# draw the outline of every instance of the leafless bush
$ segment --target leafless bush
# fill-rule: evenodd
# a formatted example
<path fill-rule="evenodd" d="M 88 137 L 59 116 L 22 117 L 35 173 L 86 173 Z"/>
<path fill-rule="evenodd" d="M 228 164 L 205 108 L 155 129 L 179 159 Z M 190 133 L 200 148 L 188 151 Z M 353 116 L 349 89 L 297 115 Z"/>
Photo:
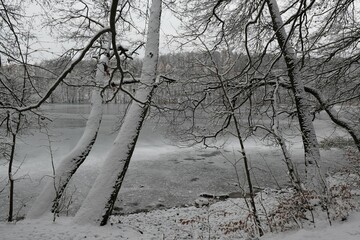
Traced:
<path fill-rule="evenodd" d="M 350 186 L 347 184 L 338 184 L 329 188 L 328 207 L 331 220 L 342 220 L 342 221 L 346 220 L 352 210 L 354 210 L 356 206 L 351 191 Z"/>
<path fill-rule="evenodd" d="M 271 228 L 277 231 L 284 231 L 290 229 L 303 227 L 303 221 L 314 222 L 312 211 L 314 210 L 315 205 L 319 204 L 320 200 L 318 196 L 314 192 L 310 191 L 303 191 L 301 192 L 297 192 L 290 196 L 284 198 L 280 201 L 278 206 L 273 212 L 269 214 L 269 224 Z"/>
<path fill-rule="evenodd" d="M 327 178 L 328 191 L 324 196 L 313 191 L 304 190 L 295 192 L 289 196 L 284 197 L 279 201 L 279 205 L 269 214 L 267 219 L 269 228 L 275 231 L 284 231 L 297 228 L 302 228 L 306 225 L 315 225 L 317 220 L 320 220 L 322 216 L 326 215 L 330 225 L 333 221 L 346 220 L 349 215 L 356 207 L 356 202 L 352 193 L 352 185 L 355 178 L 350 178 L 348 174 L 337 174 L 335 177 L 331 176 Z"/>
<path fill-rule="evenodd" d="M 325 150 L 329 150 L 331 148 L 337 148 L 344 149 L 350 146 L 354 146 L 354 143 L 352 139 L 339 136 L 335 136 L 337 137 L 327 138 L 326 138 L 321 141 L 320 142 L 319 147 L 325 149 Z"/>

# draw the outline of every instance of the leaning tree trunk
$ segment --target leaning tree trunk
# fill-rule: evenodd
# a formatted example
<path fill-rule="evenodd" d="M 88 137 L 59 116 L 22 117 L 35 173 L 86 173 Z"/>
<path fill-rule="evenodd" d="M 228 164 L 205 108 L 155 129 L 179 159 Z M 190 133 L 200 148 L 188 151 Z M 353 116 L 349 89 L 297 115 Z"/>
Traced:
<path fill-rule="evenodd" d="M 288 36 L 285 30 L 281 15 L 276 0 L 266 0 L 271 17 L 274 31 L 279 45 L 282 51 L 287 67 L 288 75 L 294 95 L 302 138 L 305 152 L 305 160 L 306 170 L 310 172 L 307 180 L 309 183 L 316 180 L 315 185 L 322 185 L 321 180 L 319 177 L 319 168 L 320 154 L 317 140 L 310 112 L 310 107 L 307 100 L 303 82 L 299 67 L 297 63 L 296 54 L 294 49 L 289 42 Z M 309 168 L 309 164 L 313 164 L 313 168 Z M 314 178 L 316 174 L 318 176 Z"/>
<path fill-rule="evenodd" d="M 134 98 L 138 101 L 133 101 L 126 115 L 118 135 L 107 155 L 100 173 L 78 212 L 75 217 L 74 221 L 81 224 L 86 223 L 94 223 L 102 225 L 106 224 L 111 214 L 125 175 L 127 171 L 142 125 L 146 115 L 154 88 L 158 61 L 159 45 L 159 35 L 161 11 L 161 4 L 162 0 L 153 0 L 151 7 L 145 54 L 141 77 L 140 85 Z"/>
<path fill-rule="evenodd" d="M 329 116 L 332 121 L 337 125 L 345 129 L 350 135 L 352 137 L 355 144 L 359 152 L 360 152 L 360 128 L 357 127 L 355 123 L 353 123 L 342 117 L 329 105 L 326 103 L 328 102 L 321 93 L 318 89 L 307 86 L 305 86 L 305 91 L 310 94 L 314 96 L 317 100 L 321 107 L 320 111 L 321 110 L 325 110 L 325 111 Z M 281 85 L 281 86 L 289 89 L 291 88 L 285 81 L 279 84 Z"/>
<path fill-rule="evenodd" d="M 332 107 L 333 106 L 329 106 L 325 103 L 327 102 L 324 98 L 322 94 L 317 89 L 305 86 L 305 90 L 313 95 L 318 101 L 321 106 L 326 112 L 334 123 L 343 128 L 348 132 L 353 139 L 354 142 L 359 152 L 360 152 L 360 128 L 353 123 L 352 123 L 345 119 L 340 117 L 337 113 Z"/>
<path fill-rule="evenodd" d="M 84 132 L 77 144 L 70 153 L 65 156 L 61 161 L 54 174 L 54 178 L 47 182 L 44 188 L 32 206 L 26 217 L 28 218 L 37 218 L 49 211 L 56 214 L 58 212 L 60 199 L 63 195 L 67 185 L 73 175 L 84 161 L 90 152 L 95 142 L 99 130 L 102 117 L 103 114 L 101 93 L 99 88 L 93 90 L 91 100 L 91 111 L 88 118 Z M 106 67 L 109 61 L 108 54 L 104 53 L 97 64 L 96 81 L 99 84 L 104 83 L 107 76 Z"/>

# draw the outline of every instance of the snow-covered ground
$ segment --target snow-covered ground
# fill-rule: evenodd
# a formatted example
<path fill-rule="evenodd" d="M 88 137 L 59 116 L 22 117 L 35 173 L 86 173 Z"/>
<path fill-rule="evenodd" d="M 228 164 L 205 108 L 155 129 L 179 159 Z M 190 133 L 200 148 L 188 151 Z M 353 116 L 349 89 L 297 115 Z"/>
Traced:
<path fill-rule="evenodd" d="M 243 199 L 231 199 L 226 201 L 217 202 L 207 206 L 199 207 L 174 208 L 166 210 L 156 210 L 146 213 L 133 214 L 122 216 L 113 216 L 109 225 L 102 227 L 87 225 L 72 225 L 72 217 L 60 217 L 55 222 L 51 221 L 52 216 L 46 216 L 39 220 L 23 221 L 15 223 L 0 223 L 1 240 L 23 240 L 27 239 L 48 240 L 90 239 L 121 240 L 128 239 L 132 240 L 182 239 L 258 239 L 249 237 L 252 232 L 253 223 L 248 214 L 248 209 Z M 291 196 L 291 191 L 284 190 L 280 191 L 267 189 L 258 194 L 256 198 L 260 215 L 266 234 L 259 239 L 268 240 L 301 240 L 306 239 L 323 240 L 360 240 L 360 212 L 352 212 L 346 220 L 341 222 L 334 220 L 331 227 L 323 212 L 314 211 L 315 225 L 305 220 L 302 229 L 290 230 L 283 232 L 279 232 L 280 226 L 272 222 L 273 232 L 268 228 L 266 216 L 274 220 L 273 215 L 282 199 Z M 294 226 L 294 222 L 286 225 Z"/>
<path fill-rule="evenodd" d="M 167 213 L 157 210 L 144 219 L 144 216 L 131 216 L 132 219 L 127 219 L 126 224 L 116 224 L 104 227 L 90 226 L 77 226 L 71 224 L 71 218 L 66 218 L 60 219 L 55 223 L 50 222 L 42 219 L 29 222 L 20 222 L 13 224 L 0 223 L 1 240 L 27 240 L 31 239 L 42 240 L 78 240 L 82 239 L 97 240 L 121 240 L 128 239 L 132 240 L 169 239 L 209 239 L 207 238 L 192 238 L 192 234 L 196 232 L 196 227 L 180 224 L 174 224 L 173 230 L 169 227 L 168 222 L 177 220 L 170 218 L 174 211 Z M 268 240 L 330 240 L 360 240 L 360 213 L 353 213 L 347 221 L 333 224 L 333 226 L 329 226 L 325 221 L 320 223 L 316 228 L 311 228 L 279 233 L 269 233 L 259 239 Z M 221 238 L 214 235 L 211 239 L 241 239 L 241 233 L 240 235 L 231 237 L 225 235 Z M 153 219 L 163 219 L 163 222 L 150 226 L 143 223 L 149 222 Z M 185 212 L 185 210 L 177 210 L 178 214 Z M 140 228 L 134 227 L 143 224 Z M 199 234 L 203 231 L 198 229 Z M 193 209 L 186 209 L 192 212 Z M 180 237 L 185 235 L 185 238 Z"/>

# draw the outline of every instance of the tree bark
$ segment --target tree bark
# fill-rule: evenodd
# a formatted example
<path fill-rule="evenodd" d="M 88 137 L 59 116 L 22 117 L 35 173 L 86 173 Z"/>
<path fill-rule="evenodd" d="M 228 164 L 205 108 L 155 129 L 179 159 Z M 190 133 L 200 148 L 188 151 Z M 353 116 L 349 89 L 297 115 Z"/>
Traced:
<path fill-rule="evenodd" d="M 10 149 L 10 153 L 8 167 L 9 192 L 9 205 L 7 221 L 11 223 L 14 219 L 14 193 L 15 181 L 14 176 L 16 172 L 16 170 L 14 174 L 13 166 L 15 159 L 17 140 L 17 136 L 19 133 L 22 121 L 23 115 L 20 113 L 14 114 L 10 114 L 8 111 L 7 116 L 8 121 L 7 126 L 9 131 L 10 129 L 11 138 Z"/>
<path fill-rule="evenodd" d="M 9 208 L 7 221 L 10 222 L 14 221 L 13 220 L 14 199 L 14 183 L 15 183 L 13 175 L 13 169 L 12 169 L 15 156 L 16 139 L 16 133 L 12 133 L 12 139 L 10 156 L 8 170 L 9 189 Z"/>
<path fill-rule="evenodd" d="M 297 63 L 296 54 L 288 39 L 288 36 L 284 28 L 283 23 L 276 0 L 267 0 L 268 7 L 271 17 L 274 29 L 278 43 L 283 53 L 287 67 L 288 74 L 291 84 L 292 89 L 294 94 L 298 117 L 301 131 L 305 154 L 305 159 L 306 165 L 311 163 L 315 163 L 320 160 L 320 154 L 317 140 L 314 127 L 311 118 L 309 105 L 306 96 L 303 81 L 302 81 L 299 67 Z"/>
<path fill-rule="evenodd" d="M 148 29 L 144 63 L 143 64 L 140 85 L 134 98 L 138 101 L 133 101 L 126 115 L 118 135 L 107 155 L 100 173 L 78 212 L 75 217 L 74 222 L 82 224 L 91 223 L 95 223 L 102 226 L 106 224 L 111 214 L 130 162 L 140 131 L 146 115 L 155 85 L 159 51 L 159 36 L 161 12 L 161 0 L 153 0 L 150 12 L 150 16 Z"/>
<path fill-rule="evenodd" d="M 88 118 L 84 132 L 77 144 L 68 155 L 65 156 L 61 161 L 58 167 L 56 168 L 54 178 L 47 182 L 44 188 L 32 206 L 26 217 L 31 219 L 40 217 L 47 212 L 57 213 L 59 205 L 59 202 L 64 193 L 66 187 L 74 174 L 89 154 L 96 140 L 100 125 L 103 113 L 102 104 L 102 98 L 100 94 L 100 89 L 94 89 L 92 93 L 91 102 L 91 111 Z M 107 76 L 105 68 L 109 61 L 108 54 L 104 53 L 97 65 L 96 78 L 96 82 L 99 84 L 104 83 Z"/>
<path fill-rule="evenodd" d="M 276 0 L 266 0 L 272 21 L 273 29 L 277 38 L 278 44 L 282 51 L 287 67 L 288 76 L 290 80 L 292 90 L 294 95 L 298 118 L 301 132 L 305 155 L 305 163 L 307 176 L 306 183 L 307 187 L 313 189 L 322 191 L 326 189 L 321 174 L 321 170 L 319 165 L 320 157 L 320 152 L 310 112 L 310 106 L 307 100 L 304 86 L 299 65 L 297 62 L 296 54 L 294 48 L 289 42 L 289 37 L 285 30 L 283 21 Z"/>

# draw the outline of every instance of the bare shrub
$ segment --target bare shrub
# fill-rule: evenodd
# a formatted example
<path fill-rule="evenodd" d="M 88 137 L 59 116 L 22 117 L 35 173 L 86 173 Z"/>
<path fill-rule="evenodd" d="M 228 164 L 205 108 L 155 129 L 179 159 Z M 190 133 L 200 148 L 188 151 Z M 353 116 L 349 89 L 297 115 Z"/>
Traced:
<path fill-rule="evenodd" d="M 344 149 L 350 146 L 354 146 L 354 143 L 352 139 L 343 137 L 341 136 L 335 136 L 337 137 L 326 138 L 320 141 L 319 147 L 325 149 L 325 150 L 329 150 L 332 148 L 337 148 Z"/>
<path fill-rule="evenodd" d="M 293 194 L 280 200 L 278 207 L 271 213 L 269 215 L 269 227 L 276 231 L 283 231 L 291 229 L 303 227 L 303 223 L 306 221 L 312 223 L 314 222 L 313 213 L 314 207 L 319 204 L 320 200 L 318 196 L 315 192 L 311 191 L 303 191 L 301 192 L 296 192 Z"/>
<path fill-rule="evenodd" d="M 350 213 L 350 212 L 354 210 L 356 206 L 351 192 L 350 186 L 347 184 L 338 184 L 329 188 L 329 198 L 328 207 L 330 215 L 331 220 L 342 220 L 342 221 L 346 220 Z"/>

